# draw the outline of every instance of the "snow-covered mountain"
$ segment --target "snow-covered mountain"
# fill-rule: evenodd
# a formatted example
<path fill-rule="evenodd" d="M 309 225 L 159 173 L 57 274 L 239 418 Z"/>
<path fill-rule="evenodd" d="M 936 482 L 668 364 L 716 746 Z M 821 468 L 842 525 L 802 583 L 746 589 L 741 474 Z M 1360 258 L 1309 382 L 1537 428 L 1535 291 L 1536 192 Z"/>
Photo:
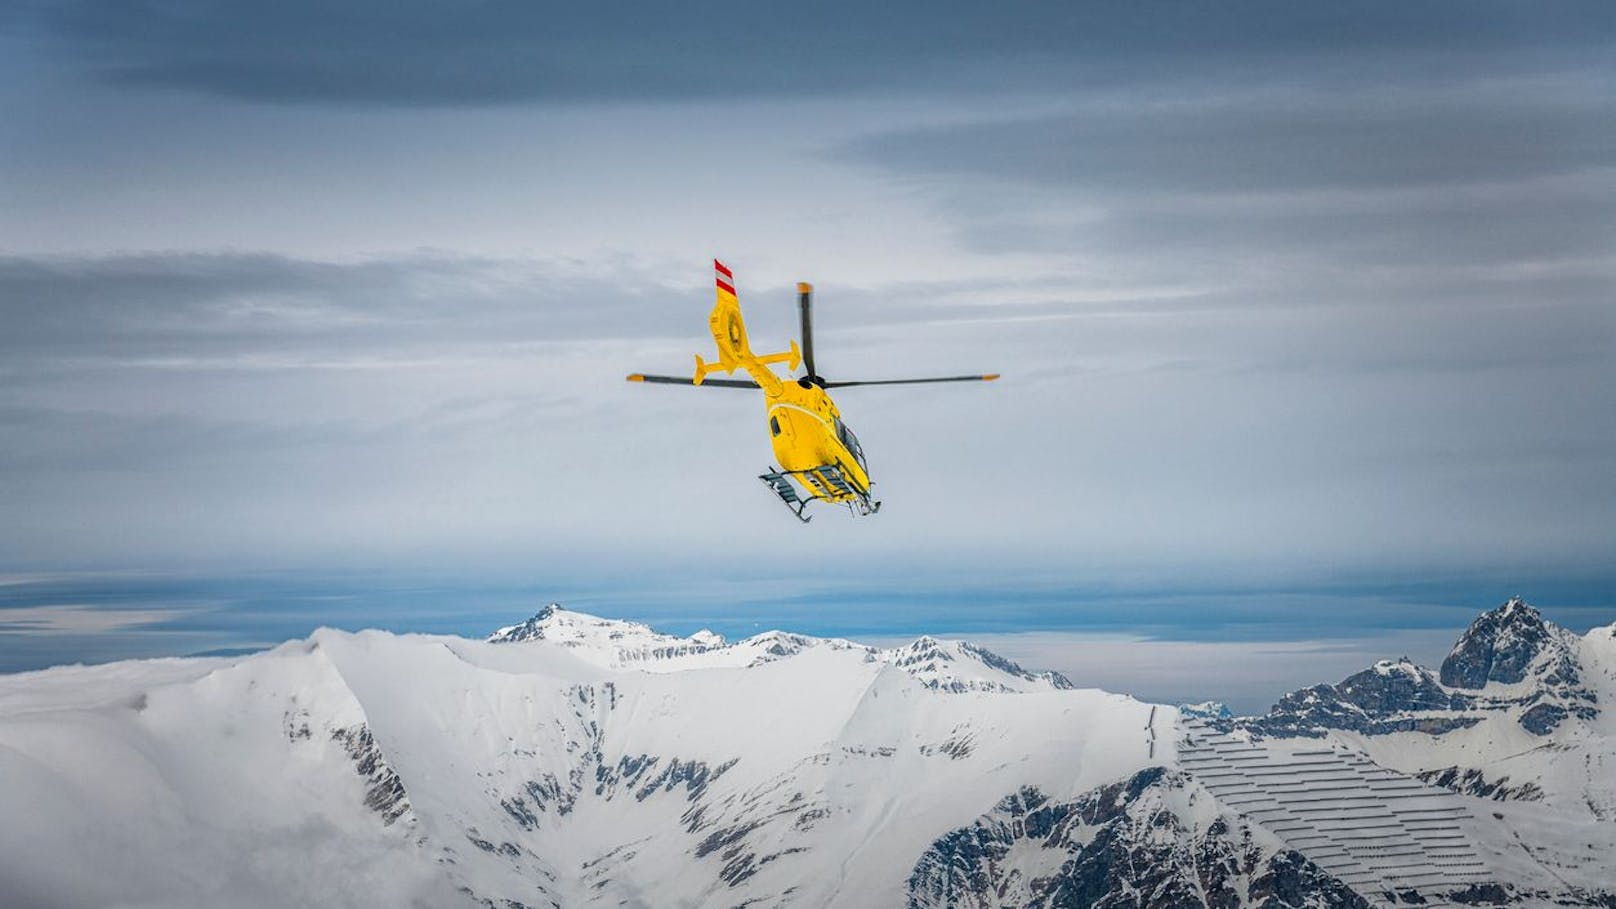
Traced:
<path fill-rule="evenodd" d="M 1595 779 L 1614 757 L 1604 704 L 1616 695 L 1616 637 L 1568 636 L 1519 603 L 1479 619 L 1438 675 L 1396 663 L 1288 699 L 1264 719 L 1231 719 L 1209 704 L 1187 712 L 1073 685 L 1059 674 L 1031 672 L 969 643 L 925 638 L 892 650 L 775 631 L 731 643 L 708 631 L 682 638 L 553 606 L 486 639 L 327 630 L 249 658 L 135 661 L 0 677 L 0 897 L 1 906 L 460 906 L 523 907 L 1358 906 L 1406 903 L 1616 905 L 1616 830 Z"/>

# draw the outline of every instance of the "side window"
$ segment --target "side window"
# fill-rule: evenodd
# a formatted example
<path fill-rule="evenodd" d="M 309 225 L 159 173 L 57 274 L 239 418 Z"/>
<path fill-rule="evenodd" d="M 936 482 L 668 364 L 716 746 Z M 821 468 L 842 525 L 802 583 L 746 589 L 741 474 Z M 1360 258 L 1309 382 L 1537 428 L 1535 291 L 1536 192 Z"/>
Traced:
<path fill-rule="evenodd" d="M 853 456 L 861 468 L 868 469 L 860 443 L 849 427 L 838 418 L 835 422 L 835 427 L 840 440 Z"/>

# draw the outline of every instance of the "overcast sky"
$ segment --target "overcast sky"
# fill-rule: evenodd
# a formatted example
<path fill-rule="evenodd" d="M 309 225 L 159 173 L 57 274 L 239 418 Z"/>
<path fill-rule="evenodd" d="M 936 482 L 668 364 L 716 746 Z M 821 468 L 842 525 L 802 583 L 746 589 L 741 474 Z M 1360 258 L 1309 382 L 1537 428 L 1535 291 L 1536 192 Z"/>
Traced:
<path fill-rule="evenodd" d="M 128 623 L 92 616 L 69 577 L 423 577 L 444 585 L 437 612 L 296 610 L 284 633 L 315 623 L 442 627 L 457 584 L 595 599 L 598 611 L 644 616 L 680 599 L 678 622 L 788 619 L 806 601 L 821 632 L 869 626 L 887 597 L 965 589 L 1008 616 L 999 631 L 1081 627 L 1107 597 L 1208 595 L 1201 616 L 1139 617 L 1156 639 L 1266 638 L 1272 621 L 1292 640 L 1462 625 L 1468 613 L 1520 592 L 1574 626 L 1616 620 L 1616 7 L 1607 3 L 1133 4 L 1009 3 L 947 13 L 922 4 L 314 2 L 59 0 L 0 9 L 0 571 L 24 583 L 5 608 L 37 610 L 0 629 L 1 665 L 39 664 L 41 627 L 59 642 L 146 628 L 113 650 L 147 652 L 166 615 L 193 620 L 199 605 L 108 593 Z M 771 459 L 760 401 L 742 392 L 627 385 L 625 372 L 682 372 L 709 349 L 711 257 L 732 264 L 757 347 L 780 348 L 794 331 L 792 281 L 815 281 L 820 371 L 838 379 L 1000 370 L 996 385 L 846 390 L 837 399 L 867 449 L 884 511 L 863 521 L 830 512 L 799 528 L 754 477 Z M 903 634 L 960 622 L 916 607 L 888 629 Z M 1339 618 L 1393 590 L 1405 608 Z M 221 625 L 209 646 L 276 635 Z"/>

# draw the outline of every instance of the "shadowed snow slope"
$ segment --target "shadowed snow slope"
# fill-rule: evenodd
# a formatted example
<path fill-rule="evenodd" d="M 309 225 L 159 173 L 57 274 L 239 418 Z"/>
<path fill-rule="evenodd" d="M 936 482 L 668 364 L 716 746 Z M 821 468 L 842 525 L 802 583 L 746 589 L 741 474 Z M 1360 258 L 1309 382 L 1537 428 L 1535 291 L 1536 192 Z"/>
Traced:
<path fill-rule="evenodd" d="M 1028 671 L 971 644 L 927 638 L 890 650 L 775 631 L 732 643 L 706 631 L 685 639 L 552 606 L 486 640 L 327 630 L 244 659 L 165 660 L 55 669 L 0 678 L 0 906 L 84 906 L 764 907 L 769 906 L 1361 906 L 1391 897 L 1354 891 L 1299 847 L 1199 779 L 1175 752 L 1183 733 L 1177 712 Z M 1538 874 L 1527 889 L 1496 887 L 1501 898 L 1518 902 L 1540 891 L 1574 903 L 1583 897 Z"/>

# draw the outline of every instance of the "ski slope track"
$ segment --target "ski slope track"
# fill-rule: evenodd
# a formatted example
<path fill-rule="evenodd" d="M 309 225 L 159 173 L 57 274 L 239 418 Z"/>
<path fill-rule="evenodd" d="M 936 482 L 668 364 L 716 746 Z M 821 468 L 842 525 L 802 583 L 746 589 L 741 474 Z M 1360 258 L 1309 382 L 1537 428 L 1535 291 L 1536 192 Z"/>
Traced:
<path fill-rule="evenodd" d="M 326 630 L 251 657 L 138 661 L 0 676 L 0 907 L 404 906 L 441 907 L 1119 907 L 1616 906 L 1616 728 L 1606 707 L 1616 699 L 1616 626 L 1573 636 L 1517 600 L 1478 617 L 1439 672 L 1397 661 L 1287 696 L 1265 717 L 1231 717 L 1211 703 L 1184 710 L 1075 686 L 1057 673 L 1031 672 L 970 643 L 925 637 L 891 650 L 776 631 L 733 642 L 706 631 L 684 638 L 552 606 L 485 639 Z"/>

